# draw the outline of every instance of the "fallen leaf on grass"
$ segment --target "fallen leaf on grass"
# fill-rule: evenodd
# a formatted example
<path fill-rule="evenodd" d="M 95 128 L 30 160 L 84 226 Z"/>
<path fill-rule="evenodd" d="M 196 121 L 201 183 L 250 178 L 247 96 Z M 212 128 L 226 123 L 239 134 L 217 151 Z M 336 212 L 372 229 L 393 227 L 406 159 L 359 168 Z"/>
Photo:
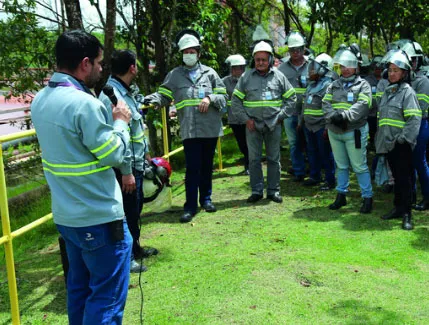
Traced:
<path fill-rule="evenodd" d="M 300 283 L 302 286 L 306 287 L 310 287 L 311 283 L 310 282 L 305 280 L 301 280 Z"/>
<path fill-rule="evenodd" d="M 256 309 L 256 305 L 254 305 L 252 306 L 248 307 L 251 309 Z"/>

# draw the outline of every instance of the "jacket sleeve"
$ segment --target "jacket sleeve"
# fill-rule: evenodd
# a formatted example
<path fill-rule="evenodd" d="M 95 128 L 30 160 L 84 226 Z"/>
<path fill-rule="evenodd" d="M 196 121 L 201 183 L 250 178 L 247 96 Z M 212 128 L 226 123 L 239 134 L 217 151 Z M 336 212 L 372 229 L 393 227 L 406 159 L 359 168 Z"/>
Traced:
<path fill-rule="evenodd" d="M 154 104 L 162 107 L 167 106 L 174 100 L 174 96 L 173 95 L 175 87 L 174 86 L 174 80 L 172 71 L 170 71 L 167 75 L 162 84 L 159 86 L 158 91 L 149 95 L 145 96 L 145 102 L 149 102 L 150 104 Z"/>
<path fill-rule="evenodd" d="M 247 120 L 251 119 L 250 118 L 245 108 L 244 109 L 243 101 L 245 100 L 246 96 L 244 88 L 245 88 L 244 82 L 245 78 L 244 79 L 245 74 L 243 75 L 242 75 L 238 81 L 236 86 L 233 92 L 231 100 L 231 110 L 233 115 L 238 119 L 240 124 L 246 124 Z"/>
<path fill-rule="evenodd" d="M 325 118 L 325 120 L 329 123 L 332 116 L 334 115 L 335 111 L 332 106 L 333 93 L 333 89 L 332 84 L 333 86 L 332 82 L 328 87 L 325 94 L 322 99 L 322 108 Z"/>
<path fill-rule="evenodd" d="M 367 81 L 363 81 L 358 95 L 357 101 L 347 110 L 343 110 L 342 113 L 347 120 L 351 122 L 361 120 L 366 117 L 369 113 L 369 109 L 372 104 L 372 94 L 371 87 Z"/>
<path fill-rule="evenodd" d="M 297 100 L 296 92 L 289 81 L 288 80 L 283 74 L 278 74 L 281 75 L 282 83 L 284 86 L 284 91 L 282 95 L 282 106 L 281 111 L 279 115 L 279 120 L 282 121 L 293 114 Z"/>
<path fill-rule="evenodd" d="M 105 117 L 107 115 L 106 108 L 103 103 L 95 99 L 82 106 L 82 111 L 77 114 L 75 122 L 83 143 L 97 159 L 103 165 L 108 166 L 119 167 L 123 162 L 128 149 L 130 140 L 127 123 L 122 120 L 113 121 L 113 125 L 109 125 Z"/>
<path fill-rule="evenodd" d="M 418 88 L 418 93 L 416 93 L 419 104 L 422 111 L 422 112 L 426 112 L 428 111 L 429 103 L 429 79 L 425 77 L 421 77 L 421 83 Z"/>
<path fill-rule="evenodd" d="M 225 108 L 227 104 L 227 101 L 228 97 L 225 85 L 216 72 L 213 70 L 210 76 L 211 81 L 212 85 L 213 93 L 208 95 L 209 99 L 210 97 L 211 105 L 215 106 L 219 111 Z"/>
<path fill-rule="evenodd" d="M 416 140 L 419 133 L 422 116 L 422 112 L 419 106 L 417 96 L 414 91 L 410 88 L 408 92 L 404 97 L 403 107 L 403 115 L 405 120 L 405 124 L 401 134 L 398 136 L 397 141 L 402 144 L 402 143 L 407 142 L 413 145 L 416 143 Z"/>

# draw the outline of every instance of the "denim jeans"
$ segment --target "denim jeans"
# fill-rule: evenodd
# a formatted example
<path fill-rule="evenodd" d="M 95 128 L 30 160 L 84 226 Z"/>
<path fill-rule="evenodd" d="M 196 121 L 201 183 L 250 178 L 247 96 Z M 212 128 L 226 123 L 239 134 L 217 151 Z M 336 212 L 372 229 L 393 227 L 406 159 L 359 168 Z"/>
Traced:
<path fill-rule="evenodd" d="M 337 185 L 336 190 L 340 193 L 346 194 L 348 192 L 349 182 L 349 170 L 350 166 L 356 174 L 361 191 L 362 198 L 371 198 L 373 195 L 370 173 L 367 164 L 367 154 L 368 128 L 368 124 L 366 124 L 359 129 L 361 132 L 361 148 L 357 149 L 355 146 L 355 140 L 354 131 L 352 131 L 340 134 L 328 130 L 329 137 L 337 169 Z"/>
<path fill-rule="evenodd" d="M 193 214 L 197 212 L 198 204 L 198 200 L 201 205 L 211 201 L 212 187 L 212 181 L 213 163 L 214 155 L 218 138 L 191 138 L 183 141 L 186 164 L 185 186 L 186 188 L 186 201 L 184 205 L 184 211 Z M 198 190 L 199 192 L 199 201 L 198 198 Z"/>
<path fill-rule="evenodd" d="M 301 150 L 302 146 L 302 140 L 299 135 L 296 129 L 298 122 L 298 116 L 292 116 L 287 118 L 283 122 L 289 145 L 290 151 L 290 156 L 292 164 L 292 168 L 294 172 L 294 175 L 299 176 L 305 176 L 305 164 L 304 155 Z"/>
<path fill-rule="evenodd" d="M 134 260 L 134 255 L 140 253 L 140 225 L 139 227 L 140 216 L 143 206 L 143 172 L 133 169 L 133 174 L 135 178 L 136 186 L 136 190 L 131 193 L 122 192 L 124 210 L 129 230 L 133 239 L 133 244 L 132 249 L 131 260 Z M 115 168 L 116 177 L 122 189 L 122 174 Z"/>
<path fill-rule="evenodd" d="M 414 149 L 412 154 L 413 158 L 413 162 L 414 168 L 417 173 L 420 182 L 422 195 L 424 199 L 429 199 L 429 170 L 426 158 L 426 147 L 429 140 L 429 129 L 428 120 L 424 118 L 421 122 L 419 133 L 417 139 L 417 143 Z M 414 191 L 416 188 L 416 174 L 414 171 L 412 180 Z"/>
<path fill-rule="evenodd" d="M 264 178 L 261 164 L 263 143 L 265 143 L 265 147 L 267 162 L 267 195 L 272 195 L 280 192 L 280 172 L 281 168 L 280 161 L 280 150 L 281 126 L 279 123 L 272 132 L 266 127 L 261 131 L 249 131 L 246 127 L 246 136 L 249 153 L 249 163 L 250 181 L 252 192 L 252 194 L 263 195 L 264 185 Z"/>
<path fill-rule="evenodd" d="M 67 280 L 67 306 L 70 325 L 117 324 L 121 324 L 128 291 L 132 238 L 124 219 L 123 223 L 124 233 L 124 239 L 115 241 L 112 237 L 112 231 L 108 224 L 104 224 L 78 228 L 55 225 L 65 241 L 69 264 L 69 268 Z"/>
<path fill-rule="evenodd" d="M 325 129 L 323 128 L 315 132 L 311 131 L 304 126 L 304 132 L 306 137 L 307 145 L 307 151 L 310 168 L 310 178 L 319 181 L 321 180 L 321 174 L 322 166 L 325 171 L 325 181 L 330 184 L 335 184 L 335 164 L 333 156 L 331 147 L 329 141 L 324 139 L 323 134 Z"/>

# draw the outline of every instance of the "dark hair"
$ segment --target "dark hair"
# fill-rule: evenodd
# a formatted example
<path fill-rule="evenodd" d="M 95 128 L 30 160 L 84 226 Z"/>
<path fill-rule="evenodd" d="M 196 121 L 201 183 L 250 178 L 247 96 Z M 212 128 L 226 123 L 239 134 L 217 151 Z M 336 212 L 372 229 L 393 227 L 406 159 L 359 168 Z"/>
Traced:
<path fill-rule="evenodd" d="M 129 69 L 130 66 L 136 64 L 136 54 L 130 50 L 116 50 L 112 53 L 111 62 L 111 71 L 112 75 L 121 76 L 127 73 Z"/>
<path fill-rule="evenodd" d="M 67 31 L 60 35 L 56 42 L 55 50 L 57 67 L 60 69 L 66 69 L 71 71 L 75 71 L 82 60 L 87 56 L 92 64 L 98 56 L 101 49 L 103 51 L 103 47 L 99 40 L 94 36 L 82 30 L 70 30 L 72 31 Z"/>

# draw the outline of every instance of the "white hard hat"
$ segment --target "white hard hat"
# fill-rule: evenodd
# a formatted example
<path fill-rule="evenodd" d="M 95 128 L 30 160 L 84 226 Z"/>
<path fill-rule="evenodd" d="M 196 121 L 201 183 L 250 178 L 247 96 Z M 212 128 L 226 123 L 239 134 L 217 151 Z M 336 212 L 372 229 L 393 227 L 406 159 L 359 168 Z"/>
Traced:
<path fill-rule="evenodd" d="M 321 53 L 323 54 L 318 55 L 315 59 L 316 62 L 332 71 L 333 69 L 333 61 L 332 57 L 325 53 Z"/>
<path fill-rule="evenodd" d="M 392 63 L 393 64 L 404 70 L 411 70 L 411 64 L 408 56 L 406 52 L 402 50 L 391 50 L 383 57 L 382 62 L 388 64 Z"/>
<path fill-rule="evenodd" d="M 241 66 L 246 65 L 246 61 L 244 57 L 243 56 L 239 54 L 234 54 L 236 55 L 231 55 L 227 58 L 225 62 L 229 64 L 231 66 Z"/>
<path fill-rule="evenodd" d="M 194 36 L 190 34 L 184 34 L 180 39 L 178 43 L 179 49 L 179 51 L 182 51 L 188 48 L 199 47 L 200 47 L 200 44 L 197 38 Z"/>
<path fill-rule="evenodd" d="M 410 58 L 415 57 L 419 57 L 419 56 L 423 57 L 423 53 L 422 48 L 419 43 L 415 42 L 407 42 L 409 43 L 405 43 L 401 48 L 401 50 L 405 51 Z"/>
<path fill-rule="evenodd" d="M 336 63 L 345 67 L 350 68 L 358 68 L 358 60 L 355 54 L 351 51 L 347 49 L 343 49 L 345 50 L 339 50 L 334 57 L 334 63 Z"/>
<path fill-rule="evenodd" d="M 264 41 L 260 41 L 262 42 L 257 43 L 254 48 L 253 51 L 252 56 L 254 56 L 256 52 L 267 52 L 273 55 L 273 50 L 271 46 L 271 45 Z"/>
<path fill-rule="evenodd" d="M 305 46 L 305 40 L 303 36 L 298 32 L 291 32 L 287 38 L 287 44 L 289 48 L 300 47 Z"/>

